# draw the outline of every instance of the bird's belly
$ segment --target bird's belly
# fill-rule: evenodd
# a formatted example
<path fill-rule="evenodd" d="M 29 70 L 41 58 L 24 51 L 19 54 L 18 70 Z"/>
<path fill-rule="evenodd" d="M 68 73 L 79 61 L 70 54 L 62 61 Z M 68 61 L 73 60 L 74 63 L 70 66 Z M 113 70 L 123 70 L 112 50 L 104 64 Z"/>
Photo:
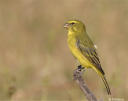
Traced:
<path fill-rule="evenodd" d="M 78 48 L 77 49 L 76 40 L 74 39 L 70 40 L 68 40 L 68 44 L 71 51 L 74 57 L 79 61 L 82 66 L 88 68 L 92 66 L 89 61 L 88 61 L 86 57 L 84 57 L 84 56 Z"/>

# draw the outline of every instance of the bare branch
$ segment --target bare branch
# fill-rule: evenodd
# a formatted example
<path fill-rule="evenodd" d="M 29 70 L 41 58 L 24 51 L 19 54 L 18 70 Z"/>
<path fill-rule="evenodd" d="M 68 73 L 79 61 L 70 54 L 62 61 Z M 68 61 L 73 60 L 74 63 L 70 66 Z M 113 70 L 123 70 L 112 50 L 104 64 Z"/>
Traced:
<path fill-rule="evenodd" d="M 74 78 L 79 85 L 82 90 L 88 101 L 97 101 L 96 97 L 94 95 L 89 89 L 84 81 L 83 77 L 82 79 L 82 74 L 83 70 L 82 72 L 79 68 L 75 70 L 73 75 L 74 77 Z"/>

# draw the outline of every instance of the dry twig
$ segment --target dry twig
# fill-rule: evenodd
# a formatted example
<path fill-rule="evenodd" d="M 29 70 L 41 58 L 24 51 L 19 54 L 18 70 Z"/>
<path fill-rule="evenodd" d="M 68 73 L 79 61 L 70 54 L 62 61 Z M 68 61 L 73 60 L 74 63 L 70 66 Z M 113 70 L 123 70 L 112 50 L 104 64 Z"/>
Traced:
<path fill-rule="evenodd" d="M 82 90 L 88 101 L 97 101 L 96 97 L 94 95 L 89 89 L 84 81 L 83 77 L 82 79 L 82 74 L 83 70 L 82 72 L 80 68 L 79 70 L 79 66 L 78 69 L 75 70 L 73 75 L 74 77 L 74 78 L 79 85 Z"/>

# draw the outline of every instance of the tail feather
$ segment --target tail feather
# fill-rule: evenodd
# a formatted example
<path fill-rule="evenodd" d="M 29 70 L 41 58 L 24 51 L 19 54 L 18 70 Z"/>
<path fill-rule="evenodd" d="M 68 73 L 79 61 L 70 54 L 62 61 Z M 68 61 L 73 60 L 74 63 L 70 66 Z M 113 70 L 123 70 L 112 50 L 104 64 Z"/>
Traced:
<path fill-rule="evenodd" d="M 105 85 L 108 95 L 112 95 L 111 94 L 110 88 L 104 75 L 101 76 L 101 77 Z"/>
<path fill-rule="evenodd" d="M 98 73 L 96 74 L 99 74 L 103 81 L 107 91 L 108 95 L 112 95 L 111 94 L 110 88 L 107 81 L 105 77 L 105 72 L 104 74 L 97 69 L 96 68 L 92 68 Z"/>
<path fill-rule="evenodd" d="M 98 74 L 99 74 L 103 81 L 107 91 L 108 95 L 112 95 L 111 94 L 110 88 L 107 81 L 105 77 L 105 73 L 103 73 L 96 68 L 94 66 L 93 68 L 97 73 Z"/>

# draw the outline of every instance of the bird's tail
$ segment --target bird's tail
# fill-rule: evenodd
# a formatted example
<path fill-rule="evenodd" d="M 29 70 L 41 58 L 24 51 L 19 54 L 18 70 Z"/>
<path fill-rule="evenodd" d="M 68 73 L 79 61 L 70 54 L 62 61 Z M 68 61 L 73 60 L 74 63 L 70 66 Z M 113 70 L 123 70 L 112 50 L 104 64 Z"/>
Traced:
<path fill-rule="evenodd" d="M 112 95 L 111 94 L 110 88 L 107 81 L 105 77 L 105 75 L 102 75 L 101 77 L 103 81 L 107 91 L 108 95 Z"/>
<path fill-rule="evenodd" d="M 110 88 L 106 79 L 105 74 L 102 74 L 98 69 L 94 68 L 93 68 L 97 73 L 98 74 L 99 74 L 103 81 L 107 91 L 108 95 L 112 95 L 111 94 Z"/>

